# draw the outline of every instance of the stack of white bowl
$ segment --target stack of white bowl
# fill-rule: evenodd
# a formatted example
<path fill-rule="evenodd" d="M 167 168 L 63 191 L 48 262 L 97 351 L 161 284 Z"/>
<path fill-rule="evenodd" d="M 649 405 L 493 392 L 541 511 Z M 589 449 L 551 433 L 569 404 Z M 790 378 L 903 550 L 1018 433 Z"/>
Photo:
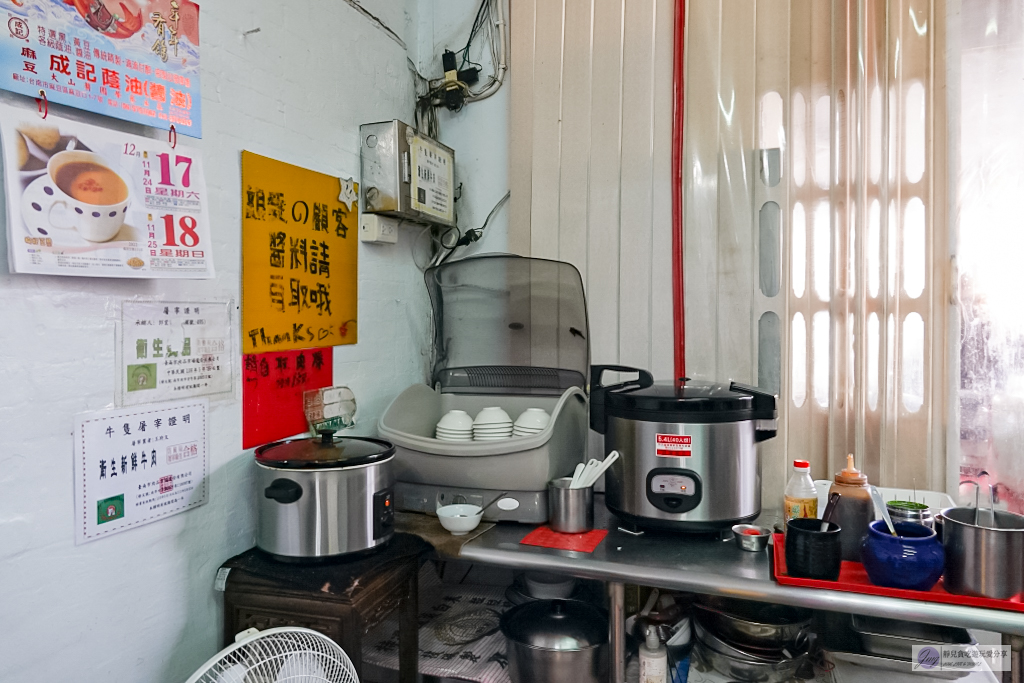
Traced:
<path fill-rule="evenodd" d="M 449 441 L 469 441 L 473 440 L 473 419 L 467 412 L 460 410 L 451 410 L 443 416 L 441 420 L 437 423 L 435 435 L 437 439 Z"/>
<path fill-rule="evenodd" d="M 515 437 L 521 437 L 534 435 L 543 431 L 548 425 L 551 419 L 549 414 L 543 408 L 527 408 L 517 419 L 514 424 L 512 435 Z"/>
<path fill-rule="evenodd" d="M 480 441 L 489 441 L 507 439 L 511 437 L 513 432 L 513 423 L 509 415 L 501 407 L 486 407 L 479 412 L 472 424 L 472 430 L 473 440 Z"/>

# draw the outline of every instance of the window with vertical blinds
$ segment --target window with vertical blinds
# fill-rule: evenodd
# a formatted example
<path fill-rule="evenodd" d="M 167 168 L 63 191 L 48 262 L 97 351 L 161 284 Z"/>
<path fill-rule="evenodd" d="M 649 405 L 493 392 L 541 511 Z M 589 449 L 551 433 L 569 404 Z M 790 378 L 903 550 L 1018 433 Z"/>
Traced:
<path fill-rule="evenodd" d="M 810 458 L 815 478 L 828 477 L 851 452 L 875 484 L 945 490 L 944 438 L 946 343 L 945 281 L 949 263 L 945 216 L 944 4 L 939 0 L 842 1 L 764 0 L 755 3 L 690 2 L 688 22 L 686 149 L 684 156 L 687 318 L 688 370 L 699 377 L 737 378 L 747 360 L 734 338 L 737 320 L 749 315 L 751 380 L 780 394 L 780 439 L 764 446 L 766 491 L 783 485 L 792 457 Z M 748 239 L 752 288 L 745 292 L 724 283 L 742 278 L 728 262 Z M 703 305 L 690 307 L 689 300 L 713 289 L 719 304 L 710 316 Z M 736 216 L 743 195 L 750 202 L 746 227 Z M 714 183 L 708 181 L 710 155 L 716 155 Z M 692 58 L 697 49 L 711 50 L 713 57 Z M 718 102 L 717 111 L 707 112 L 707 101 Z M 718 232 L 712 245 L 706 233 Z M 711 35 L 694 35 L 710 27 Z"/>

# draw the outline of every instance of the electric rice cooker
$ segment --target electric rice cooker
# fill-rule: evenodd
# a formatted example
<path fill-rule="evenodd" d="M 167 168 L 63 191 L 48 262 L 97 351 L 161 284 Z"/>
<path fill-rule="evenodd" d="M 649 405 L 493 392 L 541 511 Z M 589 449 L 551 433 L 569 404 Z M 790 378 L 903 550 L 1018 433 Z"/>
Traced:
<path fill-rule="evenodd" d="M 733 382 L 729 385 L 685 379 L 678 382 L 654 382 L 649 372 L 622 366 L 591 366 L 591 428 L 605 435 L 605 451 L 618 450 L 620 457 L 607 472 L 605 500 L 610 511 L 630 526 L 692 532 L 714 532 L 754 519 L 760 514 L 761 478 L 756 443 L 775 437 L 777 429 L 776 397 L 769 393 Z M 639 373 L 638 379 L 609 386 L 601 385 L 603 372 Z"/>
<path fill-rule="evenodd" d="M 302 561 L 324 559 L 377 548 L 392 539 L 394 523 L 394 476 L 392 470 L 395 447 L 387 441 L 360 437 L 336 437 L 334 430 L 322 430 L 316 438 L 296 439 L 267 444 L 256 449 L 258 514 L 257 547 L 281 559 Z"/>

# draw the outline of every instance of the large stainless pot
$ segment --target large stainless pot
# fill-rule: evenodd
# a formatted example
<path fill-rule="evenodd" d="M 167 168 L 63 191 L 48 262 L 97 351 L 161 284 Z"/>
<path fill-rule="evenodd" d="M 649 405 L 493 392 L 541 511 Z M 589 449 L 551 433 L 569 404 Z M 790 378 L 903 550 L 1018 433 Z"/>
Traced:
<path fill-rule="evenodd" d="M 323 559 L 366 550 L 385 544 L 393 535 L 394 507 L 392 463 L 396 449 L 388 441 L 353 437 L 335 437 L 333 431 L 324 430 L 319 438 L 287 440 L 256 448 L 258 525 L 257 532 L 257 547 L 282 559 L 302 560 Z"/>
<path fill-rule="evenodd" d="M 606 613 L 586 603 L 569 600 L 540 600 L 525 603 L 512 608 L 501 617 L 501 629 L 506 638 L 509 673 L 512 683 L 608 683 L 608 619 Z"/>
<path fill-rule="evenodd" d="M 621 366 L 593 366 L 591 373 L 591 428 L 605 435 L 605 451 L 617 450 L 621 456 L 606 473 L 606 505 L 618 518 L 636 526 L 700 532 L 726 529 L 735 524 L 751 521 L 760 514 L 761 477 L 756 443 L 776 436 L 776 397 L 758 390 L 734 383 L 727 385 L 687 380 L 678 386 L 673 383 L 655 383 L 647 371 Z M 639 372 L 639 379 L 611 386 L 601 385 L 604 371 Z"/>
<path fill-rule="evenodd" d="M 955 507 L 944 509 L 936 520 L 940 526 L 946 561 L 943 587 L 951 593 L 1008 600 L 1024 591 L 1024 516 L 1002 511 L 995 511 L 995 528 L 975 525 L 976 508 Z M 987 512 L 982 515 L 983 521 L 989 517 Z"/>

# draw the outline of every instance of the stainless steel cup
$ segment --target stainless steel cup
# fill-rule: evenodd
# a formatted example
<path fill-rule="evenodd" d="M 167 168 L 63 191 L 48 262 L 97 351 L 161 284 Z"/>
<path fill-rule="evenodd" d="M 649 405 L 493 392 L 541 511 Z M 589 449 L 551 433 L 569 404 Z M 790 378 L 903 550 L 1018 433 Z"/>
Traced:
<path fill-rule="evenodd" d="M 594 513 L 593 508 L 593 487 L 574 489 L 569 488 L 572 480 L 569 476 L 549 481 L 548 491 L 549 525 L 553 531 L 564 533 L 581 533 L 589 531 L 593 528 Z"/>
<path fill-rule="evenodd" d="M 958 507 L 944 509 L 938 519 L 942 527 L 942 537 L 946 558 L 944 586 L 951 593 L 999 599 L 1010 599 L 1024 591 L 1024 516 L 1002 511 L 995 511 L 996 529 L 974 525 L 975 508 Z"/>

